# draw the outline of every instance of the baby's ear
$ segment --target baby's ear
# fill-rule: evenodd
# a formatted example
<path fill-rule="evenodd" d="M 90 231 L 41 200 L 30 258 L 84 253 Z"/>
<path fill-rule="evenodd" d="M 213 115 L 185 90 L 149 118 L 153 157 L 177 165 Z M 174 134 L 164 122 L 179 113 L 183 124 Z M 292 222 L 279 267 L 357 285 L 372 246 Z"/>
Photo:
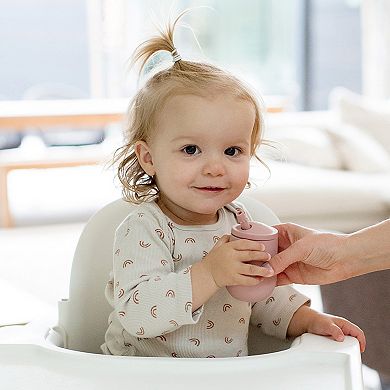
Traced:
<path fill-rule="evenodd" d="M 152 155 L 151 150 L 147 143 L 144 141 L 137 141 L 134 148 L 138 161 L 142 168 L 145 172 L 147 174 L 150 176 L 154 176 L 155 174 L 155 169 L 153 163 Z"/>

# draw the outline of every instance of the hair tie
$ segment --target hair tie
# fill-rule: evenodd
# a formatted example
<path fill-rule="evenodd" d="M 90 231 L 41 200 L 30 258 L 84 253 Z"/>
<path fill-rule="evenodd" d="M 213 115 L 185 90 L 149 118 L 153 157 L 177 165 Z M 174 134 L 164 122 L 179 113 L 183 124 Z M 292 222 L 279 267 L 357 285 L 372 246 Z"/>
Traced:
<path fill-rule="evenodd" d="M 175 63 L 181 60 L 182 59 L 180 55 L 178 53 L 176 48 L 174 48 L 172 52 L 171 53 L 171 54 L 173 58 L 173 62 Z"/>

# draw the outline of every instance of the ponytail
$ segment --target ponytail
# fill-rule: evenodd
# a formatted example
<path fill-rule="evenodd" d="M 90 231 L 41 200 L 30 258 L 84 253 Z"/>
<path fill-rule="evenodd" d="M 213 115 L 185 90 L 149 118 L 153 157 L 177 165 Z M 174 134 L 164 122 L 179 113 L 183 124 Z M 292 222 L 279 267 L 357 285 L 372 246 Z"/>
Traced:
<path fill-rule="evenodd" d="M 140 73 L 141 73 L 149 59 L 158 51 L 167 51 L 171 54 L 174 65 L 181 61 L 181 56 L 179 55 L 174 43 L 174 34 L 175 28 L 178 22 L 189 10 L 185 10 L 179 14 L 176 18 L 173 23 L 168 23 L 164 29 L 158 29 L 159 35 L 155 36 L 140 44 L 135 50 L 132 61 L 132 65 L 140 62 Z"/>

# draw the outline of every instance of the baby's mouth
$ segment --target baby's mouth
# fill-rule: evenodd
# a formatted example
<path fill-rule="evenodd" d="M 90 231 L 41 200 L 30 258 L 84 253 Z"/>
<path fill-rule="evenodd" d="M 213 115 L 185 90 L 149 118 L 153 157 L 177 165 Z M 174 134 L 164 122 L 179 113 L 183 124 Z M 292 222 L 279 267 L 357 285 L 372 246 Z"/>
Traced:
<path fill-rule="evenodd" d="M 217 187 L 208 186 L 204 187 L 194 187 L 197 189 L 202 191 L 213 192 L 220 192 L 224 190 L 225 189 L 221 187 Z"/>

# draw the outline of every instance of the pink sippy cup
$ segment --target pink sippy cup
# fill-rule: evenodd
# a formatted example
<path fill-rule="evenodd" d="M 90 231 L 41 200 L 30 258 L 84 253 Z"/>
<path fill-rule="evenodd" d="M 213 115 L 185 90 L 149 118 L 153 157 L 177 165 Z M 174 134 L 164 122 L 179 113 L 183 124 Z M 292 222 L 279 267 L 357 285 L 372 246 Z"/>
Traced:
<path fill-rule="evenodd" d="M 259 241 L 265 245 L 265 251 L 274 256 L 278 251 L 278 233 L 277 229 L 259 222 L 249 221 L 244 211 L 238 208 L 237 215 L 237 219 L 239 223 L 233 226 L 231 232 L 231 240 L 235 240 L 243 238 L 246 239 Z M 237 299 L 242 301 L 255 302 L 260 301 L 270 296 L 276 285 L 276 276 L 271 277 L 261 278 L 260 284 L 253 286 L 242 286 L 238 285 L 232 286 L 227 286 L 227 289 L 232 296 Z M 250 263 L 260 266 L 266 262 L 260 261 L 250 261 Z"/>

